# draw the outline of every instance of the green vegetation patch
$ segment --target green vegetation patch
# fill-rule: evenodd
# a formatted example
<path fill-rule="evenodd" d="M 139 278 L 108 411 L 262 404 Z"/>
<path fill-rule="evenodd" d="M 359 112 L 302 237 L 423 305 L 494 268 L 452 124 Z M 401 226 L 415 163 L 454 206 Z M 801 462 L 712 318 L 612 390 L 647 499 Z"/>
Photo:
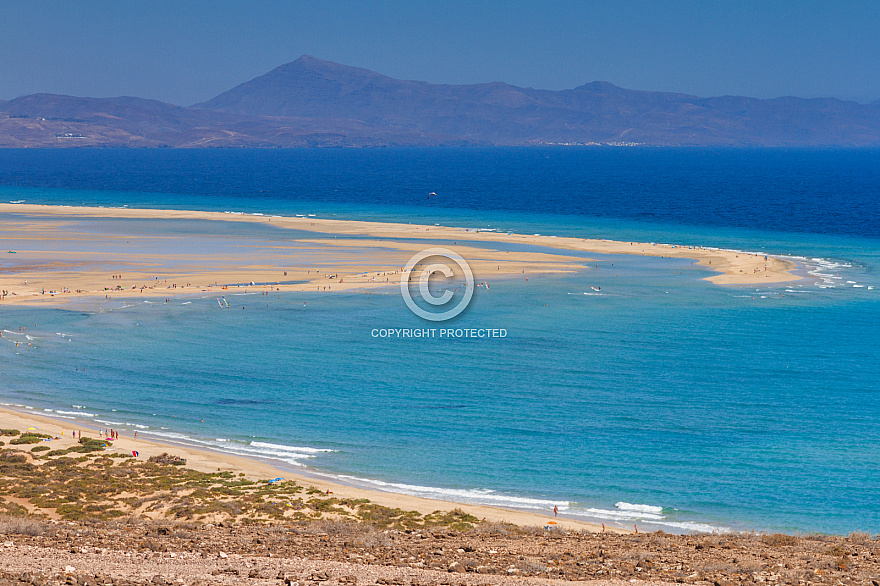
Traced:
<path fill-rule="evenodd" d="M 126 454 L 105 452 L 106 441 L 82 437 L 78 445 L 65 450 L 51 450 L 43 445 L 35 457 L 24 451 L 0 448 L 0 497 L 7 495 L 27 500 L 32 505 L 48 511 L 55 511 L 62 519 L 70 521 L 108 520 L 123 516 L 208 522 L 227 521 L 285 523 L 312 520 L 354 523 L 359 521 L 377 529 L 412 529 L 443 526 L 464 532 L 478 523 L 477 519 L 460 511 L 438 512 L 425 516 L 417 512 L 377 505 L 366 499 L 342 499 L 291 481 L 253 481 L 231 472 L 201 472 L 185 467 L 183 458 L 167 454 L 145 461 L 131 458 Z"/>
<path fill-rule="evenodd" d="M 41 442 L 45 438 L 49 438 L 50 436 L 43 434 L 32 434 L 28 433 L 14 439 L 10 440 L 10 444 L 14 445 L 29 444 L 35 444 Z"/>

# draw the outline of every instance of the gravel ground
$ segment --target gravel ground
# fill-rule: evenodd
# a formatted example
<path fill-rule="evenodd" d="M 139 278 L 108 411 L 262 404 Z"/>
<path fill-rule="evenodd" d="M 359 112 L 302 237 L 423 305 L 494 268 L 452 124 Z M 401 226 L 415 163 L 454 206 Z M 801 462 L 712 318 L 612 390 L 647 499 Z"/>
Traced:
<path fill-rule="evenodd" d="M 31 584 L 38 585 L 63 584 L 86 586 L 149 584 L 162 585 L 248 585 L 365 584 L 433 585 L 559 584 L 558 580 L 444 572 L 439 571 L 292 558 L 276 559 L 235 554 L 151 553 L 109 551 L 94 553 L 70 553 L 58 549 L 23 545 L 7 546 L 0 548 L 0 571 L 5 579 L 0 579 L 0 585 Z M 630 583 L 620 580 L 566 582 L 572 584 L 621 585 Z"/>

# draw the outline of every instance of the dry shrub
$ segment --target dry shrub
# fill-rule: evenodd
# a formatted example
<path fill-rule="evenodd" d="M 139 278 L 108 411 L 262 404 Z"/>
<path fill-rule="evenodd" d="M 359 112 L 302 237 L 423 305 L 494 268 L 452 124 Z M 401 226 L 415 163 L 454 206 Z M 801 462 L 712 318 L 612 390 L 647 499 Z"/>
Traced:
<path fill-rule="evenodd" d="M 392 544 L 390 538 L 384 533 L 367 523 L 360 523 L 352 521 L 334 520 L 316 520 L 301 526 L 300 532 L 308 534 L 326 534 L 334 538 L 349 542 L 358 547 L 386 547 Z"/>
<path fill-rule="evenodd" d="M 19 464 L 27 462 L 28 457 L 24 452 L 16 450 L 11 450 L 0 453 L 0 461 L 12 464 Z"/>
<path fill-rule="evenodd" d="M 519 527 L 519 533 L 526 536 L 560 537 L 566 534 L 566 530 L 556 525 L 549 525 L 547 526 L 525 526 Z"/>
<path fill-rule="evenodd" d="M 19 517 L 4 515 L 0 515 L 0 534 L 11 535 L 21 535 L 34 536 L 43 535 L 46 531 L 46 526 L 44 523 L 28 517 Z"/>
<path fill-rule="evenodd" d="M 839 545 L 834 545 L 829 549 L 825 551 L 826 555 L 841 557 L 845 558 L 848 553 L 845 548 L 844 548 Z"/>
<path fill-rule="evenodd" d="M 166 464 L 170 465 L 181 466 L 186 464 L 186 459 L 178 456 L 166 453 L 162 453 L 161 455 L 156 456 L 152 456 L 148 458 L 148 462 L 153 463 Z"/>
<path fill-rule="evenodd" d="M 808 583 L 815 579 L 815 574 L 812 570 L 806 569 L 802 569 L 800 570 L 793 570 L 787 571 L 782 574 L 782 581 L 787 584 L 795 584 L 793 585 Z"/>
<path fill-rule="evenodd" d="M 521 530 L 519 527 L 511 523 L 503 522 L 495 522 L 483 521 L 474 527 L 470 532 L 474 534 L 481 535 L 497 534 L 499 535 L 506 536 L 517 533 Z"/>
<path fill-rule="evenodd" d="M 649 534 L 647 539 L 650 544 L 661 547 L 667 545 L 669 535 L 661 530 L 659 530 Z"/>
<path fill-rule="evenodd" d="M 758 534 L 753 531 L 743 531 L 741 532 L 731 532 L 722 534 L 723 540 L 731 544 L 754 541 L 759 538 Z"/>
<path fill-rule="evenodd" d="M 160 536 L 165 536 L 184 539 L 191 539 L 195 535 L 189 531 L 195 527 L 193 523 L 179 522 L 173 522 L 162 520 L 149 523 L 150 530 Z"/>
<path fill-rule="evenodd" d="M 702 566 L 701 569 L 704 573 L 719 573 L 728 574 L 736 572 L 738 570 L 737 566 L 722 562 L 712 562 Z"/>
<path fill-rule="evenodd" d="M 754 574 L 759 572 L 763 570 L 763 566 L 759 562 L 748 561 L 744 562 L 740 562 L 735 566 L 734 573 L 750 574 Z"/>
<path fill-rule="evenodd" d="M 761 535 L 761 541 L 766 544 L 773 547 L 786 546 L 792 546 L 797 545 L 798 539 L 796 536 L 778 533 Z"/>
<path fill-rule="evenodd" d="M 547 570 L 547 566 L 540 562 L 532 560 L 521 560 L 516 563 L 516 567 L 520 569 L 523 572 L 531 574 L 542 573 Z"/>
<path fill-rule="evenodd" d="M 851 542 L 857 544 L 864 544 L 868 543 L 873 539 L 870 533 L 859 531 L 855 531 L 850 533 L 847 539 Z"/>
<path fill-rule="evenodd" d="M 620 559 L 626 561 L 636 563 L 651 559 L 651 555 L 647 551 L 638 549 L 632 549 L 624 552 L 620 557 Z"/>

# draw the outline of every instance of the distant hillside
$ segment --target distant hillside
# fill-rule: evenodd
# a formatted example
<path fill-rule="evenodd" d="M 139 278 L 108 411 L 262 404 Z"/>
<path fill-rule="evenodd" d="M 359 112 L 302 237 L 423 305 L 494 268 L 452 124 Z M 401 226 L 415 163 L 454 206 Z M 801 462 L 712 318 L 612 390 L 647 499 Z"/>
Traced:
<path fill-rule="evenodd" d="M 5 102 L 0 109 L 0 147 L 71 147 L 94 146 L 121 147 L 282 147 L 339 146 L 381 146 L 408 139 L 408 144 L 424 144 L 424 137 L 408 132 L 391 133 L 354 120 L 338 120 L 283 118 L 240 115 L 202 109 L 181 107 L 156 101 L 130 97 L 108 98 L 81 98 L 49 94 L 36 94 Z"/>
<path fill-rule="evenodd" d="M 500 82 L 470 85 L 440 85 L 395 79 L 374 72 L 304 56 L 190 108 L 130 97 L 100 99 L 38 94 L 0 103 L 0 146 L 273 147 L 310 146 L 467 145 L 610 144 L 770 146 L 880 146 L 880 101 L 867 105 L 833 99 L 782 98 L 767 100 L 733 96 L 706 98 L 680 94 L 628 90 L 603 82 L 589 83 L 570 90 L 555 91 L 521 88 Z"/>

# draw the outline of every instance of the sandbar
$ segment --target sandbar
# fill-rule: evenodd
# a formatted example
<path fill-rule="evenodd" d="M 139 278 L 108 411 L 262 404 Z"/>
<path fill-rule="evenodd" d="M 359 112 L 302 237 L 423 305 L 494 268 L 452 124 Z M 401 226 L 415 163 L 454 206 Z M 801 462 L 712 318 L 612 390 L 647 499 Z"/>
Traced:
<path fill-rule="evenodd" d="M 501 277 L 527 278 L 535 274 L 576 273 L 595 262 L 584 254 L 633 255 L 692 260 L 694 264 L 717 273 L 705 279 L 717 285 L 752 285 L 794 281 L 802 278 L 792 272 L 799 266 L 789 259 L 731 250 L 667 244 L 493 232 L 457 227 L 179 210 L 55 206 L 28 204 L 0 204 L 0 237 L 17 247 L 0 270 L 0 286 L 3 302 L 60 301 L 79 296 L 142 295 L 165 296 L 243 286 L 274 291 L 335 291 L 366 290 L 397 285 L 401 269 L 413 254 L 433 245 L 451 247 L 468 261 L 478 282 Z M 105 232 L 85 231 L 76 223 L 86 219 L 199 220 L 261 224 L 289 232 L 290 237 L 283 240 L 231 237 L 208 248 L 210 236 L 195 237 L 183 234 L 128 232 L 117 224 Z M 201 248 L 192 245 L 200 237 Z"/>

